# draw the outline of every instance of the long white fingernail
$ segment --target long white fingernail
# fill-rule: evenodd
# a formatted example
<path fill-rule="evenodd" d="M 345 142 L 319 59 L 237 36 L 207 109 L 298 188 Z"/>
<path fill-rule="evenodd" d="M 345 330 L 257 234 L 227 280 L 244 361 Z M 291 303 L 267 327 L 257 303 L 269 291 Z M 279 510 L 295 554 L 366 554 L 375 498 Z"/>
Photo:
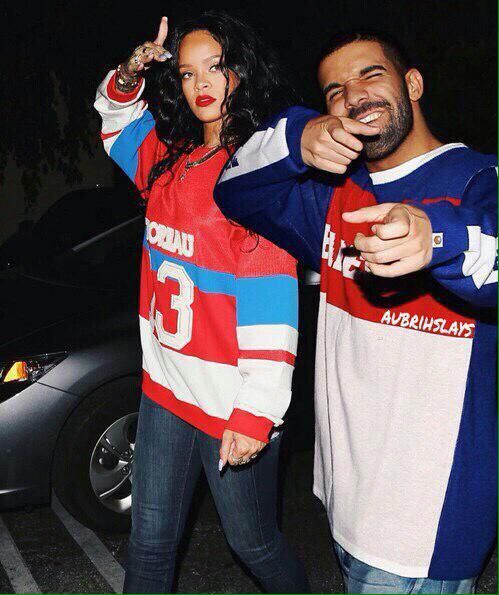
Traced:
<path fill-rule="evenodd" d="M 218 466 L 219 472 L 222 472 L 224 466 L 224 462 L 220 458 Z"/>

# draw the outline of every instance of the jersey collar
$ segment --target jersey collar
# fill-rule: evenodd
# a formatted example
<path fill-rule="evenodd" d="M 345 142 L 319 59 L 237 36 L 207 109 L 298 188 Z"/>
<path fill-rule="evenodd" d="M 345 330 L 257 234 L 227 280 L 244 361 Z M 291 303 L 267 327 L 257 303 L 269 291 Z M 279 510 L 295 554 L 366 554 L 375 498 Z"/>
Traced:
<path fill-rule="evenodd" d="M 426 163 L 438 156 L 450 150 L 457 148 L 467 148 L 465 144 L 461 143 L 448 143 L 433 150 L 418 156 L 400 165 L 383 171 L 375 172 L 369 174 L 373 185 L 377 185 L 389 183 L 395 181 L 408 175 Z"/>

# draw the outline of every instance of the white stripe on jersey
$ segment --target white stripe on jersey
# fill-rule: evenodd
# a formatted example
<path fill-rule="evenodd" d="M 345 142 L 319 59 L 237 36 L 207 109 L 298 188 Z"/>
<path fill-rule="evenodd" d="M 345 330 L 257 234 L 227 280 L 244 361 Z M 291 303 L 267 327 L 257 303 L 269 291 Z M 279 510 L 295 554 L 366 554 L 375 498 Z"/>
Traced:
<path fill-rule="evenodd" d="M 290 390 L 293 367 L 285 362 L 259 359 L 240 359 L 237 366 L 208 361 L 192 356 L 183 354 L 161 345 L 154 334 L 150 322 L 143 317 L 139 317 L 144 369 L 154 382 L 172 391 L 178 400 L 199 407 L 209 415 L 223 419 L 228 419 L 234 406 L 259 416 L 267 417 L 277 425 L 282 423 L 281 414 L 287 409 L 291 396 Z M 274 326 L 290 328 L 284 325 Z"/>
<path fill-rule="evenodd" d="M 482 234 L 480 226 L 467 226 L 469 242 L 468 250 L 464 252 L 464 261 L 462 266 L 463 276 L 472 276 L 475 286 L 479 288 L 486 284 L 497 282 L 497 270 L 493 271 L 497 256 L 497 238 L 483 233 Z"/>
<path fill-rule="evenodd" d="M 278 426 L 284 422 L 281 418 L 282 412 L 288 408 L 291 398 L 291 384 L 294 367 L 287 363 L 260 359 L 240 359 L 238 363 L 239 371 L 247 381 L 242 386 L 237 396 L 235 406 L 254 415 L 269 418 Z"/>
<path fill-rule="evenodd" d="M 240 350 L 284 350 L 294 355 L 297 353 L 298 331 L 289 325 L 281 324 L 276 324 L 272 325 L 261 325 L 237 326 L 237 337 Z"/>
<path fill-rule="evenodd" d="M 196 357 L 183 354 L 162 346 L 154 335 L 149 320 L 139 316 L 141 338 L 143 353 L 143 367 L 153 381 L 172 391 L 177 399 L 201 408 L 209 415 L 228 420 L 233 407 L 233 400 L 242 385 L 243 380 L 236 366 L 206 361 Z"/>
<path fill-rule="evenodd" d="M 289 150 L 286 139 L 286 127 L 287 119 L 283 118 L 278 123 L 275 128 L 269 128 L 263 131 L 257 131 L 237 152 L 235 157 L 237 161 L 235 165 L 225 170 L 219 181 L 221 183 L 231 179 L 254 171 L 260 169 L 277 162 L 285 158 L 289 155 Z"/>

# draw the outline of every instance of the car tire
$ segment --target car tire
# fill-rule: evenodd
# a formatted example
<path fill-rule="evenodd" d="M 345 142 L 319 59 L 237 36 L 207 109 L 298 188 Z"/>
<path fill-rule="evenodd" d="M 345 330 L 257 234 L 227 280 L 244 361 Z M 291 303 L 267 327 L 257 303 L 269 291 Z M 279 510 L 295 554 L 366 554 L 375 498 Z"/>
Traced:
<path fill-rule="evenodd" d="M 93 529 L 120 532 L 129 530 L 131 521 L 129 512 L 116 512 L 103 503 L 94 490 L 91 477 L 90 462 L 95 460 L 95 450 L 103 434 L 120 419 L 138 412 L 140 400 L 140 378 L 133 376 L 118 379 L 100 387 L 82 401 L 80 405 L 73 411 L 60 433 L 55 452 L 52 475 L 55 493 L 67 511 L 83 524 Z"/>

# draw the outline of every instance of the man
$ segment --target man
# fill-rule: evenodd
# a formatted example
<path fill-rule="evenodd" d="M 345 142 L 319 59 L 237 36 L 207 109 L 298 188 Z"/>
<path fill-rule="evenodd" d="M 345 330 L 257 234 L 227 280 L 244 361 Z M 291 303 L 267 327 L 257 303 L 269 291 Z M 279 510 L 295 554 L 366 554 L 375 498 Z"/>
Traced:
<path fill-rule="evenodd" d="M 396 43 L 382 35 L 354 33 L 335 38 L 321 59 L 317 75 L 327 103 L 327 117 L 303 108 L 291 108 L 249 139 L 229 163 L 218 184 L 217 201 L 225 215 L 271 239 L 321 275 L 321 298 L 318 327 L 316 374 L 316 440 L 314 492 L 326 506 L 348 593 L 470 593 L 494 542 L 496 506 L 495 306 L 497 287 L 497 161 L 457 143 L 443 145 L 430 132 L 419 103 L 423 93 L 423 79 Z"/>

